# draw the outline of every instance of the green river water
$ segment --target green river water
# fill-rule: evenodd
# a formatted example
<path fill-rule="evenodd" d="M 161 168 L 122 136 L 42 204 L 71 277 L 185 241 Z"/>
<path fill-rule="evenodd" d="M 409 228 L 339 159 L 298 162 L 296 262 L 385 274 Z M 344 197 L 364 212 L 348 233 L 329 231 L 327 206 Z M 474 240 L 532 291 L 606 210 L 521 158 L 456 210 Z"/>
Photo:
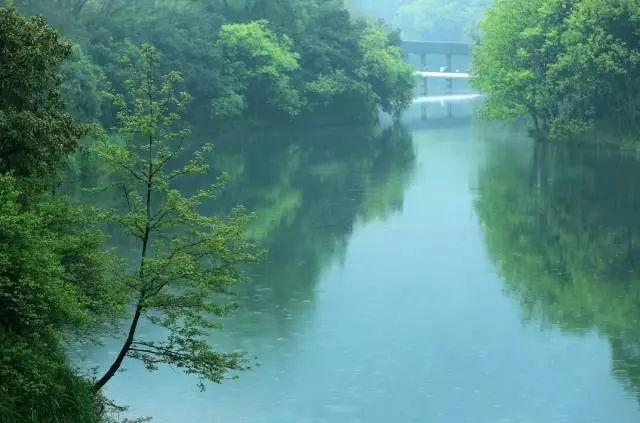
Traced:
<path fill-rule="evenodd" d="M 246 205 L 260 216 L 251 233 L 271 252 L 265 262 L 252 270 L 254 281 L 239 290 L 240 309 L 225 319 L 225 329 L 211 334 L 211 342 L 223 351 L 247 351 L 259 365 L 238 378 L 198 392 L 195 379 L 168 367 L 151 374 L 139 363 L 129 361 L 107 387 L 106 395 L 119 403 L 130 405 L 129 416 L 152 416 L 155 422 L 344 423 L 409 422 L 450 423 L 628 423 L 640 421 L 640 190 L 640 161 L 633 155 L 594 149 L 535 145 L 521 132 L 472 120 L 473 100 L 437 101 L 413 105 L 400 125 L 382 124 L 381 128 L 345 127 L 265 130 L 245 133 L 226 145 L 222 141 L 216 167 L 230 170 L 234 178 L 220 202 Z M 92 365 L 104 367 L 116 353 L 120 340 L 106 341 L 105 345 L 80 355 Z M 153 338 L 153 329 L 143 326 L 142 335 Z"/>

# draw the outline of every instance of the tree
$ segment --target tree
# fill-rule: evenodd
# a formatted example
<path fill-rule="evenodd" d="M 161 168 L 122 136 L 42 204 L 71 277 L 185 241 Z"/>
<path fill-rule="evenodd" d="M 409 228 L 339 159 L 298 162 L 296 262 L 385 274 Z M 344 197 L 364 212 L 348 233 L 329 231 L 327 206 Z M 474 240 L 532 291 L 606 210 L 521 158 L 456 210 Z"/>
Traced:
<path fill-rule="evenodd" d="M 539 1 L 505 0 L 498 3 L 495 8 L 489 10 L 485 19 L 481 24 L 482 37 L 474 52 L 474 64 L 476 77 L 472 81 L 473 85 L 488 95 L 485 111 L 486 116 L 492 118 L 513 118 L 527 113 L 530 117 L 538 134 L 548 130 L 551 116 L 547 106 L 554 103 L 555 98 L 550 96 L 549 82 L 546 77 L 549 67 L 557 58 L 553 55 L 547 54 L 548 46 L 553 44 L 546 42 L 550 34 L 557 34 L 557 28 L 545 27 Z M 551 11 L 547 16 L 554 16 Z"/>
<path fill-rule="evenodd" d="M 375 93 L 376 103 L 381 105 L 384 111 L 397 117 L 410 105 L 413 98 L 413 90 L 416 84 L 415 70 L 413 66 L 405 62 L 400 49 L 390 43 L 389 37 L 382 27 L 376 26 L 369 26 L 364 30 L 360 43 L 363 58 L 361 66 L 355 73 L 371 85 L 371 91 Z"/>
<path fill-rule="evenodd" d="M 298 55 L 292 51 L 292 41 L 286 36 L 278 36 L 268 28 L 266 21 L 256 21 L 243 24 L 226 24 L 220 30 L 218 43 L 224 60 L 223 74 L 227 81 L 227 94 L 214 102 L 215 113 L 221 116 L 238 115 L 248 110 L 255 113 L 267 105 L 292 117 L 299 113 L 303 104 L 299 93 L 291 83 L 291 75 L 299 69 Z"/>
<path fill-rule="evenodd" d="M 18 187 L 22 184 L 12 176 L 0 175 L 0 381 L 0 413 L 2 421 L 43 423 L 64 421 L 97 422 L 99 418 L 98 398 L 93 395 L 88 383 L 69 367 L 64 354 L 64 342 L 79 337 L 87 337 L 121 312 L 124 303 L 121 288 L 105 278 L 111 271 L 109 255 L 102 251 L 104 234 L 96 228 L 100 214 L 89 213 L 82 207 L 71 205 L 63 199 L 45 194 L 30 197 L 28 206 L 23 205 L 25 193 Z"/>
<path fill-rule="evenodd" d="M 190 131 L 181 127 L 182 116 L 189 99 L 189 95 L 174 88 L 181 80 L 179 72 L 172 72 L 161 77 L 157 76 L 158 51 L 147 45 L 138 48 L 139 60 L 129 61 L 132 79 L 125 81 L 126 95 L 114 94 L 114 101 L 120 109 L 118 116 L 121 125 L 117 135 L 124 143 L 119 144 L 104 136 L 99 143 L 97 153 L 113 171 L 113 180 L 106 188 L 115 188 L 121 195 L 125 212 L 119 216 L 118 221 L 124 232 L 135 240 L 139 248 L 139 261 L 126 279 L 133 298 L 133 313 L 126 338 L 118 355 L 105 374 L 96 381 L 94 389 L 99 390 L 115 375 L 126 357 L 142 360 L 150 371 L 162 363 L 173 365 L 200 377 L 200 387 L 204 389 L 204 380 L 220 383 L 229 370 L 243 370 L 247 361 L 238 353 L 217 353 L 202 337 L 209 329 L 221 327 L 211 317 L 224 315 L 234 308 L 234 303 L 219 304 L 220 297 L 231 293 L 232 287 L 245 279 L 237 265 L 258 260 L 259 253 L 253 244 L 244 239 L 244 231 L 251 218 L 240 207 L 227 216 L 205 216 L 200 213 L 205 202 L 214 198 L 228 178 L 223 174 L 214 184 L 191 195 L 186 195 L 174 187 L 175 180 L 191 175 L 208 173 L 207 155 L 211 150 L 209 143 L 198 149 L 183 167 L 175 165 L 185 151 L 184 141 Z M 135 337 L 141 318 L 165 329 L 167 335 L 161 340 L 143 340 Z"/>
<path fill-rule="evenodd" d="M 636 133 L 639 113 L 636 99 L 640 88 L 637 82 L 640 70 L 639 34 L 635 29 L 640 21 L 640 6 L 635 1 L 553 0 L 524 1 L 520 0 L 501 0 L 491 9 L 480 26 L 481 32 L 478 45 L 474 53 L 475 78 L 471 82 L 487 95 L 486 110 L 488 117 L 507 118 L 528 114 L 537 134 L 542 137 L 555 139 L 572 138 L 591 130 L 603 128 L 619 136 Z"/>
<path fill-rule="evenodd" d="M 12 171 L 19 176 L 51 176 L 60 160 L 76 147 L 78 140 L 85 132 L 85 128 L 77 123 L 65 109 L 60 94 L 61 77 L 58 66 L 71 54 L 71 44 L 60 41 L 57 32 L 40 17 L 27 18 L 19 14 L 14 7 L 2 7 L 0 11 L 0 47 L 2 54 L 2 61 L 0 65 L 0 172 Z"/>
<path fill-rule="evenodd" d="M 638 104 L 637 97 L 640 92 L 640 35 L 637 30 L 640 20 L 640 4 L 632 0 L 602 2 L 590 0 L 581 0 L 573 7 L 571 15 L 567 17 L 564 30 L 559 43 L 562 47 L 562 53 L 552 70 L 551 78 L 558 81 L 557 88 L 562 94 L 562 104 L 558 111 L 559 121 L 569 127 L 569 132 L 579 132 L 581 126 L 590 127 L 602 120 L 617 133 L 634 133 L 639 129 L 640 108 Z"/>
<path fill-rule="evenodd" d="M 70 366 L 65 355 L 65 344 L 70 340 L 92 337 L 123 310 L 124 304 L 121 287 L 106 278 L 113 272 L 111 257 L 103 250 L 105 235 L 97 226 L 101 215 L 41 189 L 57 176 L 58 164 L 75 148 L 78 138 L 86 131 L 65 111 L 61 96 L 61 79 L 58 68 L 70 52 L 70 45 L 59 41 L 58 33 L 41 18 L 25 18 L 12 7 L 0 8 L 0 161 L 0 381 L 0 415 L 5 423 L 42 423 L 66 421 L 93 423 L 101 421 L 101 397 L 94 394 L 89 383 Z"/>
<path fill-rule="evenodd" d="M 492 4 L 493 0 L 379 0 L 374 2 L 365 0 L 347 0 L 346 4 L 354 13 L 378 20 L 383 20 L 387 23 L 401 29 L 404 39 L 440 41 L 462 41 L 468 38 L 467 31 L 473 29 L 484 13 Z"/>

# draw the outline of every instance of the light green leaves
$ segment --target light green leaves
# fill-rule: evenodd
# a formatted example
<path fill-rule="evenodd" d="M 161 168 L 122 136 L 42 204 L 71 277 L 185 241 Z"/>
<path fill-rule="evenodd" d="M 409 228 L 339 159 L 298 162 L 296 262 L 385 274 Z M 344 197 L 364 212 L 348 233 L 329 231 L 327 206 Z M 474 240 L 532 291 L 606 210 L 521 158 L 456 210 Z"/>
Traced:
<path fill-rule="evenodd" d="M 245 230 L 252 219 L 241 207 L 226 216 L 209 216 L 201 213 L 204 205 L 213 199 L 229 180 L 226 174 L 215 177 L 210 185 L 188 194 L 176 188 L 175 181 L 195 175 L 208 175 L 212 144 L 205 144 L 199 147 L 188 145 L 189 130 L 183 126 L 181 118 L 190 97 L 175 87 L 182 80 L 178 71 L 159 76 L 156 64 L 159 58 L 157 51 L 148 46 L 142 46 L 137 57 L 128 61 L 131 74 L 126 94 L 119 97 L 119 135 L 125 142 L 115 144 L 109 136 L 101 137 L 96 149 L 99 156 L 112 171 L 108 188 L 114 188 L 121 198 L 119 222 L 123 231 L 136 240 L 140 249 L 130 266 L 129 285 L 136 312 L 130 326 L 130 337 L 124 342 L 121 353 L 109 370 L 95 385 L 98 390 L 115 374 L 125 356 L 141 360 L 151 371 L 161 364 L 173 365 L 198 376 L 202 387 L 205 380 L 220 382 L 228 370 L 242 370 L 245 366 L 238 355 L 216 353 L 203 339 L 208 330 L 221 326 L 213 319 L 236 307 L 233 303 L 224 301 L 235 285 L 246 280 L 238 266 L 259 260 L 261 252 L 245 238 Z M 141 341 L 135 336 L 139 317 L 166 329 L 167 337 L 152 341 Z M 228 35 L 231 40 L 248 36 L 244 28 L 238 33 L 231 31 Z"/>
<path fill-rule="evenodd" d="M 224 63 L 223 74 L 228 82 L 226 94 L 214 102 L 214 113 L 219 116 L 241 113 L 249 109 L 257 109 L 268 106 L 282 112 L 291 117 L 299 113 L 304 104 L 291 80 L 293 73 L 299 70 L 299 56 L 292 49 L 292 40 L 286 36 L 280 36 L 268 28 L 267 22 L 263 20 L 240 24 L 226 24 L 220 29 L 218 45 L 221 50 Z"/>

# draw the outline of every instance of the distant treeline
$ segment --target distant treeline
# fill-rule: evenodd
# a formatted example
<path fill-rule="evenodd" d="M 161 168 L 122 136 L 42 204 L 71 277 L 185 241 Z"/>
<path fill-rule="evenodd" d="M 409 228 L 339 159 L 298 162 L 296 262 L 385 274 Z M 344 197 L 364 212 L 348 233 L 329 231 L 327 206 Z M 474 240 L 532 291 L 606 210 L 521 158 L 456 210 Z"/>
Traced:
<path fill-rule="evenodd" d="M 374 1 L 366 0 L 347 0 L 350 9 L 359 14 L 375 19 L 381 19 L 399 28 L 404 38 L 434 41 L 469 41 L 472 37 L 477 22 L 481 19 L 485 11 L 495 2 L 491 0 L 378 0 Z"/>

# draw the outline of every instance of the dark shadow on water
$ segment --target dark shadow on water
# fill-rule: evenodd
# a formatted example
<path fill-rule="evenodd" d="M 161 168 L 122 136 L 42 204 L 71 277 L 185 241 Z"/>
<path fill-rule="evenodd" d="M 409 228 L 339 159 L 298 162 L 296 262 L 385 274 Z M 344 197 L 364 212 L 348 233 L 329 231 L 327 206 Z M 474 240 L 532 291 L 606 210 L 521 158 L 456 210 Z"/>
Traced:
<path fill-rule="evenodd" d="M 273 313 L 274 324 L 287 324 L 288 320 L 280 317 L 285 312 L 298 313 L 311 302 L 316 284 L 323 272 L 333 263 L 341 260 L 355 227 L 372 220 L 383 220 L 402 209 L 405 189 L 411 178 L 415 157 L 410 133 L 400 124 L 383 128 L 376 126 L 337 126 L 319 129 L 285 128 L 261 132 L 250 131 L 231 133 L 218 140 L 219 151 L 215 168 L 232 173 L 232 181 L 220 198 L 220 203 L 227 207 L 242 203 L 257 216 L 249 234 L 270 252 L 265 261 L 253 270 L 254 282 L 243 288 L 243 301 L 249 301 L 256 312 Z M 291 298 L 295 298 L 296 310 L 292 310 Z M 288 309 L 280 314 L 276 309 Z"/>

